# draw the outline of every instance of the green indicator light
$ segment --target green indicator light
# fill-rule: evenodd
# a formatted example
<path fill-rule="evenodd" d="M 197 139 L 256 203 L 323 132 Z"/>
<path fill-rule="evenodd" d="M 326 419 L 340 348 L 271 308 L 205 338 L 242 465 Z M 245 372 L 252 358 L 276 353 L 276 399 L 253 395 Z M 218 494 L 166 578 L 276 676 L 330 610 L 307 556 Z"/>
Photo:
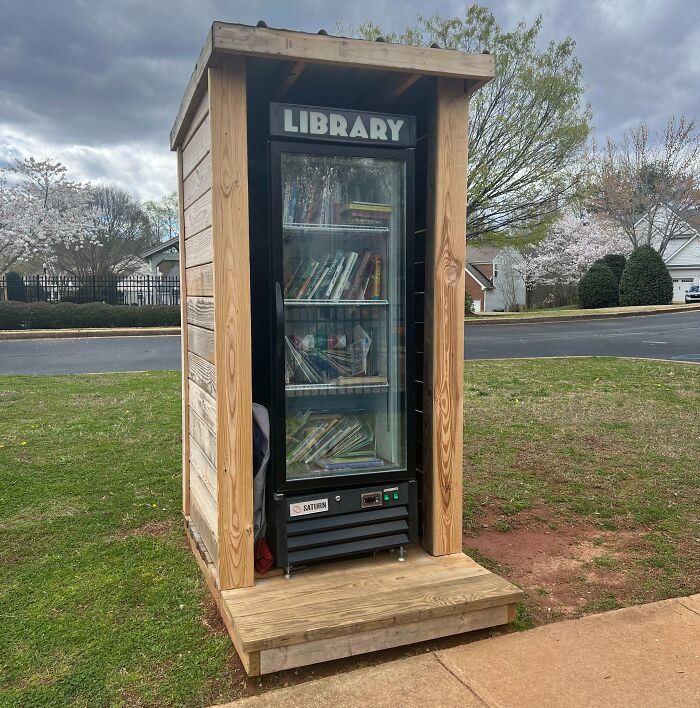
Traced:
<path fill-rule="evenodd" d="M 399 495 L 396 491 L 393 495 L 393 499 L 396 500 L 400 499 L 399 498 Z"/>
<path fill-rule="evenodd" d="M 390 498 L 389 494 L 384 494 L 384 501 L 389 501 L 390 499 Z"/>

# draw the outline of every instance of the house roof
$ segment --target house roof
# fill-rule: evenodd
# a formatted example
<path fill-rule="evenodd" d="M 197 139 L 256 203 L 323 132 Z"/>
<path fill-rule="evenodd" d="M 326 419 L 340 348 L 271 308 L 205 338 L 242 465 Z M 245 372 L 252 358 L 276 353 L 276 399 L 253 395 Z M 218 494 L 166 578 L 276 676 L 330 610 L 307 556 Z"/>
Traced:
<path fill-rule="evenodd" d="M 139 254 L 141 258 L 146 258 L 168 250 L 174 247 L 179 250 L 179 237 L 174 237 L 155 246 Z"/>
<path fill-rule="evenodd" d="M 462 79 L 469 82 L 470 93 L 492 79 L 495 74 L 495 57 L 487 53 L 477 54 L 439 48 L 435 46 L 423 47 L 387 42 L 383 38 L 373 41 L 329 35 L 322 29 L 317 34 L 270 28 L 262 20 L 255 26 L 217 22 L 212 24 L 181 103 L 170 136 L 171 149 L 176 149 L 181 144 L 189 123 L 206 89 L 208 66 L 217 66 L 226 55 L 235 55 L 288 62 L 293 65 L 330 65 L 354 69 L 373 70 L 379 72 L 395 72 L 416 76 L 438 76 Z M 378 74 L 377 80 L 381 83 L 382 75 Z"/>
<path fill-rule="evenodd" d="M 466 258 L 469 263 L 492 263 L 495 258 L 503 248 L 494 246 L 472 246 L 467 244 Z"/>
<path fill-rule="evenodd" d="M 490 290 L 495 288 L 493 281 L 478 269 L 478 267 L 470 263 L 467 263 L 465 270 L 482 288 Z"/>

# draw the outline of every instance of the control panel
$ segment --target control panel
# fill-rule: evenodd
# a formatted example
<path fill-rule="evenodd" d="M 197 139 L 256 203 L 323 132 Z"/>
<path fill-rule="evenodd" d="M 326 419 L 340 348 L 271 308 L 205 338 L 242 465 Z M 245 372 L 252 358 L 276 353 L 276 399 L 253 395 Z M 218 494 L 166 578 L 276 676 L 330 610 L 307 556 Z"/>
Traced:
<path fill-rule="evenodd" d="M 362 508 L 369 508 L 382 506 L 382 494 L 377 491 L 372 492 L 368 492 L 361 495 L 361 504 Z"/>

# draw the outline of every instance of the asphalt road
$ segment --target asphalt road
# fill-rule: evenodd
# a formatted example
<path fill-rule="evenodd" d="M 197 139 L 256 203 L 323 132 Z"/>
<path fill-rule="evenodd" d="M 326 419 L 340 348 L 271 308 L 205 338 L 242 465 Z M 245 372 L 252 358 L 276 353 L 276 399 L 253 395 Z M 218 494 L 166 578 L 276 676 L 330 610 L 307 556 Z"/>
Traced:
<path fill-rule="evenodd" d="M 491 325 L 465 326 L 465 359 L 562 356 L 567 355 L 599 355 L 656 358 L 683 361 L 700 362 L 700 311 L 661 315 L 520 325 Z M 0 374 L 48 374 L 180 369 L 180 337 L 159 336 L 0 341 Z"/>
<path fill-rule="evenodd" d="M 0 341 L 0 374 L 65 374 L 180 369 L 180 336 L 140 336 Z"/>
<path fill-rule="evenodd" d="M 482 325 L 465 327 L 465 359 L 569 356 L 620 356 L 664 359 L 681 361 L 700 362 L 700 310 L 691 312 L 592 320 L 544 323 L 540 324 Z"/>

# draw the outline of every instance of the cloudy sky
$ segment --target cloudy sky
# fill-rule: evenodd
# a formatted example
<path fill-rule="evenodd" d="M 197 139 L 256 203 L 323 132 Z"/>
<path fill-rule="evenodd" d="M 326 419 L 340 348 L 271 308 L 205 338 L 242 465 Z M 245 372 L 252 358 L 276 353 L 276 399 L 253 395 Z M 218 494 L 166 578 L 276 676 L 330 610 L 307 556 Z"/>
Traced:
<path fill-rule="evenodd" d="M 69 166 L 73 178 L 119 184 L 140 199 L 157 198 L 175 188 L 175 161 L 168 149 L 168 136 L 179 102 L 208 29 L 213 19 L 253 24 L 262 17 L 271 26 L 313 31 L 357 24 L 370 19 L 388 30 L 401 30 L 418 14 L 463 15 L 464 3 L 445 0 L 353 0 L 341 3 L 322 0 L 269 1 L 211 0 L 0 0 L 0 167 L 16 156 L 54 157 Z M 700 2 L 696 0 L 538 0 L 495 0 L 486 3 L 504 29 L 512 28 L 518 20 L 544 16 L 542 43 L 573 36 L 583 66 L 597 136 L 616 135 L 642 120 L 659 127 L 670 113 L 700 117 Z"/>

